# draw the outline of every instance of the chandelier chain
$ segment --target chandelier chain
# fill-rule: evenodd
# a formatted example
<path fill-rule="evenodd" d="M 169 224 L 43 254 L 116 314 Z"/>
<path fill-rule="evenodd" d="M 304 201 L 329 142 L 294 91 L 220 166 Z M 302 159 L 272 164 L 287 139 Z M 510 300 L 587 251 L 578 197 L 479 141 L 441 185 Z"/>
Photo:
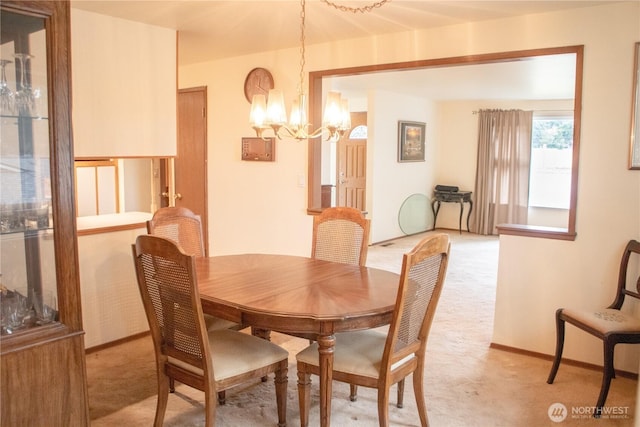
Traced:
<path fill-rule="evenodd" d="M 337 4 L 332 2 L 328 0 L 321 0 L 321 2 L 333 7 L 338 10 L 345 12 L 360 13 L 370 12 L 376 8 L 380 8 L 382 6 L 386 3 L 391 2 L 391 0 L 383 0 L 373 3 L 373 4 L 355 8 Z"/>
<path fill-rule="evenodd" d="M 301 94 L 304 92 L 304 78 L 305 56 L 305 34 L 306 6 L 305 0 L 301 0 L 301 8 L 300 17 L 301 21 L 300 26 L 300 67 L 299 82 L 298 93 Z"/>
<path fill-rule="evenodd" d="M 306 8 L 306 0 L 300 0 L 301 7 L 300 18 L 301 21 L 300 26 L 300 68 L 298 93 L 302 94 L 304 91 L 304 68 L 306 64 L 305 55 L 306 54 L 305 43 L 306 39 L 305 34 Z M 322 0 L 320 1 L 342 12 L 363 13 L 370 12 L 375 9 L 381 7 L 385 4 L 390 2 L 393 0 L 381 0 L 369 5 L 356 8 L 337 4 L 328 0 Z"/>
<path fill-rule="evenodd" d="M 297 140 L 306 140 L 320 137 L 324 132 L 328 133 L 328 140 L 338 140 L 351 127 L 350 114 L 347 99 L 342 98 L 338 91 L 329 91 L 326 96 L 326 105 L 323 115 L 322 126 L 310 132 L 311 124 L 307 121 L 306 112 L 306 97 L 304 91 L 305 46 L 306 0 L 300 0 L 301 9 L 300 14 L 300 68 L 298 94 L 298 99 L 293 102 L 290 119 L 287 124 L 285 109 L 281 91 L 273 89 L 269 91 L 269 99 L 267 104 L 265 95 L 260 94 L 253 96 L 250 115 L 250 122 L 258 137 L 262 137 L 263 131 L 270 128 L 279 139 L 281 139 L 280 131 Z M 391 0 L 383 0 L 381 4 Z"/>

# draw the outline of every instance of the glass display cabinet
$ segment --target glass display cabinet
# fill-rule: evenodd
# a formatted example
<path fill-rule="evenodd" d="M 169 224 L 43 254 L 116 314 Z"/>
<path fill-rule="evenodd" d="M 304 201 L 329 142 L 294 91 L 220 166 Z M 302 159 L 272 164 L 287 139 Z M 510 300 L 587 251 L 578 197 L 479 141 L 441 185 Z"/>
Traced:
<path fill-rule="evenodd" d="M 0 119 L 0 297 L 1 425 L 88 425 L 88 406 L 79 284 L 74 199 L 70 99 L 70 61 L 69 2 L 61 1 L 3 1 L 0 5 Z"/>
<path fill-rule="evenodd" d="M 56 294 L 55 257 L 52 243 L 55 239 L 52 214 L 48 105 L 46 50 L 44 19 L 16 13 L 2 11 L 2 43 L 0 53 L 0 112 L 2 119 L 1 125 L 0 166 L 0 233 L 2 256 L 1 263 L 0 318 L 2 335 L 15 334 L 26 328 L 32 328 L 56 320 L 57 302 Z"/>

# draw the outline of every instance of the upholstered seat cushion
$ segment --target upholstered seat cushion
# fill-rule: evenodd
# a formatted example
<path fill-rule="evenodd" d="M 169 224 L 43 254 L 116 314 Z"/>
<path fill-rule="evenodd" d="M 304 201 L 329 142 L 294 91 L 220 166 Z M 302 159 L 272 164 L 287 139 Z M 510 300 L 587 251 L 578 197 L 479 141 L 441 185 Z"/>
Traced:
<path fill-rule="evenodd" d="M 288 358 L 288 352 L 279 346 L 263 339 L 242 332 L 226 329 L 212 331 L 208 332 L 215 380 L 219 381 L 275 363 Z M 192 372 L 202 375 L 204 371 L 169 356 L 169 362 Z"/>
<path fill-rule="evenodd" d="M 208 331 L 211 331 L 221 329 L 230 329 L 234 328 L 238 326 L 236 323 L 223 319 L 213 316 L 204 313 L 204 318 L 206 326 Z"/>
<path fill-rule="evenodd" d="M 603 334 L 614 332 L 619 332 L 640 331 L 640 319 L 615 309 L 582 310 L 566 308 L 562 310 L 564 316 L 569 317 Z"/>
<path fill-rule="evenodd" d="M 373 378 L 378 378 L 387 335 L 375 330 L 364 330 L 362 331 L 348 332 L 335 335 L 336 339 L 333 364 L 334 371 L 338 371 Z M 297 360 L 308 364 L 317 366 L 319 364 L 318 355 L 318 344 L 314 343 L 309 346 L 297 354 Z"/>

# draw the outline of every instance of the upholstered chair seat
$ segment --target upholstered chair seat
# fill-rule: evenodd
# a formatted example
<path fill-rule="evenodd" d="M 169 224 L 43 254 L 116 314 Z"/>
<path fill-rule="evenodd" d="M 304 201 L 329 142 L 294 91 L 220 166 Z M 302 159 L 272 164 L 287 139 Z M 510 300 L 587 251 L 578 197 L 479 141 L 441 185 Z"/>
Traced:
<path fill-rule="evenodd" d="M 580 323 L 587 327 L 599 332 L 603 335 L 614 332 L 618 333 L 623 332 L 635 332 L 640 331 L 640 319 L 630 314 L 625 313 L 620 310 L 616 309 L 582 310 L 571 308 L 564 308 L 563 312 L 565 316 L 570 317 L 576 322 Z"/>
<path fill-rule="evenodd" d="M 349 374 L 378 379 L 379 377 L 385 343 L 387 339 L 387 335 L 376 330 L 365 330 L 336 334 L 335 336 L 336 340 L 334 352 L 333 367 L 336 372 Z M 301 351 L 297 356 L 297 360 L 308 364 L 319 365 L 318 343 L 314 343 Z"/>
<path fill-rule="evenodd" d="M 237 323 L 206 314 L 204 314 L 205 325 L 209 331 L 213 331 L 221 329 L 239 329 L 239 325 Z"/>
<path fill-rule="evenodd" d="M 276 363 L 288 357 L 288 352 L 279 346 L 263 339 L 248 334 L 226 329 L 208 331 L 209 345 L 216 381 L 220 382 L 243 373 L 256 370 L 263 366 Z M 203 370 L 169 356 L 167 361 L 198 375 L 203 375 Z"/>

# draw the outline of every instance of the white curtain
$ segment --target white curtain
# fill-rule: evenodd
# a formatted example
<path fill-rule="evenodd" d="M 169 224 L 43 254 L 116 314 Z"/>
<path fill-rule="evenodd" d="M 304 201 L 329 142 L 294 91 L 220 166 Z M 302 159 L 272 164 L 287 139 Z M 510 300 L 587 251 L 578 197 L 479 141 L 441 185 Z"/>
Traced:
<path fill-rule="evenodd" d="M 529 177 L 531 150 L 532 111 L 512 110 L 479 110 L 478 152 L 474 204 L 473 221 L 475 232 L 482 235 L 497 234 L 496 225 L 505 223 L 518 224 L 527 224 Z"/>

